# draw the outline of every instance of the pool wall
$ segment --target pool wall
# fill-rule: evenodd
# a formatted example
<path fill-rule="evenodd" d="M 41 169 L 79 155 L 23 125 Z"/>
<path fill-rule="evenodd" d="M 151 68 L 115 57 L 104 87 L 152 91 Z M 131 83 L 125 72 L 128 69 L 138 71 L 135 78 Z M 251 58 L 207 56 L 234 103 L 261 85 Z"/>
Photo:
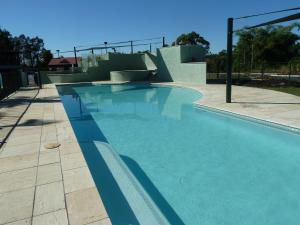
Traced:
<path fill-rule="evenodd" d="M 205 49 L 199 46 L 174 46 L 170 47 L 166 47 L 158 49 L 156 55 L 148 52 L 144 53 L 127 54 L 115 53 L 109 53 L 103 56 L 101 60 L 97 62 L 97 66 L 88 66 L 85 68 L 81 68 L 82 72 L 61 71 L 63 72 L 55 71 L 41 71 L 42 84 L 57 83 L 72 83 L 83 82 L 104 81 L 111 80 L 110 72 L 115 71 L 126 71 L 124 76 L 128 77 L 128 71 L 132 71 L 133 75 L 129 75 L 129 77 L 135 77 L 135 71 L 147 70 L 156 71 L 157 69 L 157 75 L 151 77 L 147 76 L 138 77 L 138 79 L 133 78 L 133 81 L 139 80 L 146 81 L 152 80 L 164 82 L 181 82 L 201 84 L 206 84 L 206 63 L 204 63 Z M 122 79 L 122 78 L 117 81 L 132 81 L 132 79 Z"/>
<path fill-rule="evenodd" d="M 157 50 L 157 57 L 158 79 L 159 81 L 174 82 L 180 82 L 200 84 L 206 84 L 206 63 L 202 61 L 204 61 L 205 52 L 203 48 L 199 46 L 177 46 L 173 47 L 162 48 Z"/>
<path fill-rule="evenodd" d="M 110 73 L 110 77 L 111 81 L 116 82 L 134 81 L 142 81 L 147 80 L 147 78 L 151 75 L 151 71 L 147 70 L 124 70 L 122 71 L 111 71 Z"/>
<path fill-rule="evenodd" d="M 135 70 L 156 70 L 156 66 L 153 60 L 154 56 L 149 53 L 147 54 L 142 53 L 132 54 L 108 53 L 103 60 L 97 62 L 98 66 L 88 67 L 86 72 L 76 72 L 78 73 L 71 72 L 61 71 L 63 72 L 55 71 L 41 71 L 42 81 L 43 84 L 56 83 L 71 83 L 84 82 L 101 81 L 110 80 L 110 71 Z"/>

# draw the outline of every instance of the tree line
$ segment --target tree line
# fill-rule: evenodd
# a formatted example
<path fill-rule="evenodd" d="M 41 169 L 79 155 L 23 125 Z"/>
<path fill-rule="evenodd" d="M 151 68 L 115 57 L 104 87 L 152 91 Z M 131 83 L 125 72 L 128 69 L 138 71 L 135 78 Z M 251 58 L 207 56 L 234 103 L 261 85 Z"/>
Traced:
<path fill-rule="evenodd" d="M 15 37 L 8 31 L 0 28 L 0 65 L 20 65 L 24 67 L 32 67 L 37 66 L 46 67 L 51 59 L 53 58 L 51 51 L 45 48 L 43 39 L 39 38 L 38 36 L 34 37 L 30 37 L 23 34 Z"/>
<path fill-rule="evenodd" d="M 296 23 L 286 26 L 275 25 L 252 29 L 242 29 L 235 34 L 239 37 L 237 43 L 233 47 L 233 71 L 238 72 L 258 72 L 263 73 L 269 69 L 275 70 L 284 67 L 291 67 L 299 62 L 300 52 L 300 43 L 299 45 L 300 36 L 294 32 L 299 31 L 300 25 Z M 208 54 L 206 58 L 209 72 L 217 73 L 226 71 L 226 50 L 223 50 L 216 54 Z"/>

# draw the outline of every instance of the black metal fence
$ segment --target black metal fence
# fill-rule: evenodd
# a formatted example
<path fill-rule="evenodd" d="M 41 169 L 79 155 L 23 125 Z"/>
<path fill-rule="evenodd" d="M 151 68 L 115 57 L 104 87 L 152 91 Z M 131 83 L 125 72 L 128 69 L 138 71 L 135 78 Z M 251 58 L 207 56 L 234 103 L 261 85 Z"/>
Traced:
<path fill-rule="evenodd" d="M 6 97 L 12 93 L 16 91 L 20 88 L 21 84 L 21 72 L 20 68 L 16 67 L 11 67 L 5 66 L 7 67 L 0 66 L 0 99 L 2 99 Z"/>
<path fill-rule="evenodd" d="M 163 47 L 167 45 L 166 44 L 165 37 L 152 37 L 154 38 L 149 38 L 137 40 L 132 40 L 116 42 L 106 42 L 99 44 L 92 45 L 76 46 L 71 50 L 62 51 L 60 50 L 56 50 L 57 57 L 59 57 L 61 53 L 62 54 L 69 54 L 73 53 L 75 58 L 77 58 L 77 53 L 84 52 L 90 52 L 94 54 L 97 50 L 99 54 L 104 54 L 108 52 L 130 53 L 135 53 L 147 51 L 152 52 L 155 48 L 163 46 Z M 53 52 L 53 55 L 55 55 L 55 52 Z"/>

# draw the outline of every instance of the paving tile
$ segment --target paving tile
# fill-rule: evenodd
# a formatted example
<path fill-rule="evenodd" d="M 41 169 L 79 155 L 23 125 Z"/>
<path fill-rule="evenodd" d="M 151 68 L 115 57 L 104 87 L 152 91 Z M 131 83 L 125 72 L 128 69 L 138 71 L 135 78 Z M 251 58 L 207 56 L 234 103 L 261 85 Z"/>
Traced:
<path fill-rule="evenodd" d="M 100 199 L 98 192 L 96 188 L 88 188 L 90 189 L 86 189 L 66 194 L 66 198 L 70 225 L 79 225 L 92 223 L 108 217 L 105 209 L 101 200 Z"/>
<path fill-rule="evenodd" d="M 67 214 L 65 209 L 63 209 L 61 210 L 45 214 L 39 216 L 33 217 L 32 225 L 68 225 L 68 221 Z"/>
<path fill-rule="evenodd" d="M 50 183 L 62 180 L 62 177 L 60 163 L 53 163 L 55 164 L 51 164 L 40 166 L 38 168 L 37 185 L 41 185 L 43 184 Z"/>
<path fill-rule="evenodd" d="M 67 170 L 81 167 L 86 166 L 86 163 L 84 158 L 81 152 L 79 153 L 75 153 L 64 155 L 61 156 L 62 169 L 65 170 Z"/>
<path fill-rule="evenodd" d="M 82 189 L 94 187 L 95 185 L 92 177 L 89 171 L 88 167 L 80 167 L 82 168 L 78 168 L 69 170 L 63 172 L 64 182 L 65 189 L 65 193 L 68 193 Z"/>
<path fill-rule="evenodd" d="M 5 146 L 3 151 L 0 154 L 0 158 L 4 158 L 5 157 L 21 155 L 33 153 L 37 153 L 38 152 L 40 147 L 40 143 L 30 143 L 28 144 L 19 145 L 9 146 Z"/>
<path fill-rule="evenodd" d="M 0 174 L 0 193 L 2 193 L 15 190 L 27 188 L 35 186 L 36 177 L 36 173 L 37 167 L 32 167 L 34 168 L 31 168 L 19 170 L 3 173 Z"/>
<path fill-rule="evenodd" d="M 44 165 L 54 163 L 60 162 L 60 160 L 59 153 L 57 149 L 49 149 L 49 151 L 45 152 L 41 152 L 39 158 L 39 165 Z"/>
<path fill-rule="evenodd" d="M 112 224 L 109 218 L 104 218 L 106 219 L 102 219 L 102 220 L 87 224 L 85 225 L 112 225 Z"/>
<path fill-rule="evenodd" d="M 39 135 L 40 137 L 41 133 L 42 135 L 41 128 L 25 129 L 19 129 L 18 127 L 16 128 L 15 128 L 10 136 L 12 138 L 22 137 L 35 135 Z"/>
<path fill-rule="evenodd" d="M 14 126 L 9 126 L 7 127 L 2 127 L 0 130 L 0 140 L 1 140 L 5 139 L 8 134 L 13 127 Z"/>
<path fill-rule="evenodd" d="M 4 224 L 7 225 L 31 225 L 31 218 L 29 218 L 27 219 L 21 220 L 10 223 Z"/>
<path fill-rule="evenodd" d="M 56 133 L 50 134 L 52 133 L 47 133 L 49 134 L 45 134 L 41 136 L 41 141 L 46 143 L 49 142 L 57 142 L 57 137 Z"/>
<path fill-rule="evenodd" d="M 63 141 L 65 142 L 61 142 L 61 146 L 59 148 L 60 154 L 63 155 L 74 153 L 80 153 L 81 151 L 79 144 L 77 142 L 73 142 Z"/>
<path fill-rule="evenodd" d="M 40 136 L 41 138 L 40 134 L 35 134 L 33 135 L 22 136 L 16 137 L 9 137 L 7 145 L 8 146 L 22 145 L 27 144 L 34 143 L 32 142 L 39 143 L 40 141 Z"/>
<path fill-rule="evenodd" d="M 16 191 L 4 193 L 0 194 L 0 224 L 3 224 L 15 221 L 21 220 L 26 218 L 30 218 L 32 214 L 33 201 L 34 195 L 34 187 L 30 188 Z"/>
<path fill-rule="evenodd" d="M 51 212 L 56 211 L 60 209 L 64 209 L 65 207 L 64 194 L 62 182 L 54 182 L 56 183 L 52 183 L 39 186 L 36 187 L 35 201 L 34 206 L 34 216 L 35 216 Z"/>
<path fill-rule="evenodd" d="M 38 158 L 38 154 L 36 153 L 32 153 L 34 154 L 28 154 L 16 156 L 9 157 L 3 158 L 0 159 L 0 173 L 10 171 L 27 168 L 37 166 Z"/>

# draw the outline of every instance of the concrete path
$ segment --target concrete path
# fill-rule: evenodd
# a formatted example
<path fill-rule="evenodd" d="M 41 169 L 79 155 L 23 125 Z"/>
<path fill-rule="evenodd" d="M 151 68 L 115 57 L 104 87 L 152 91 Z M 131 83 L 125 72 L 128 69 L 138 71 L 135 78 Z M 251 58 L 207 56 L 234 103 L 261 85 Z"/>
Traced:
<path fill-rule="evenodd" d="M 25 88 L 21 90 L 12 94 L 7 98 L 0 101 L 0 147 L 6 140 L 6 139 L 16 124 L 28 107 L 32 99 L 37 95 L 38 91 L 38 89 L 34 88 Z"/>
<path fill-rule="evenodd" d="M 233 86 L 232 93 L 232 104 L 225 103 L 225 94 L 226 92 L 225 85 L 208 85 L 200 88 L 204 96 L 198 103 L 202 105 L 219 109 L 235 113 L 260 119 L 284 125 L 294 127 L 300 129 L 300 97 L 282 92 L 258 88 L 237 86 Z"/>
<path fill-rule="evenodd" d="M 0 224 L 19 225 L 83 225 L 87 224 L 94 225 L 107 225 L 111 224 L 94 182 L 63 107 L 56 90 L 53 86 L 47 89 L 42 89 L 29 107 L 12 132 L 0 153 Z M 28 105 L 29 99 L 34 96 L 34 92 L 23 90 L 14 95 L 15 99 L 26 99 L 26 101 L 13 101 L 8 100 L 5 108 L 3 107 L 1 113 L 6 116 L 1 118 L 1 123 L 10 129 Z M 44 146 L 50 143 L 60 143 L 59 148 L 49 149 Z M 6 118 L 14 118 L 10 120 Z"/>
<path fill-rule="evenodd" d="M 300 97 L 282 92 L 258 88 L 239 86 L 232 86 L 232 103 L 226 103 L 226 86 L 221 84 L 219 85 L 214 84 L 202 85 L 204 86 L 179 83 L 167 83 L 171 85 L 189 87 L 199 91 L 203 94 L 203 97 L 195 102 L 199 105 L 213 108 L 251 117 L 300 129 Z"/>

